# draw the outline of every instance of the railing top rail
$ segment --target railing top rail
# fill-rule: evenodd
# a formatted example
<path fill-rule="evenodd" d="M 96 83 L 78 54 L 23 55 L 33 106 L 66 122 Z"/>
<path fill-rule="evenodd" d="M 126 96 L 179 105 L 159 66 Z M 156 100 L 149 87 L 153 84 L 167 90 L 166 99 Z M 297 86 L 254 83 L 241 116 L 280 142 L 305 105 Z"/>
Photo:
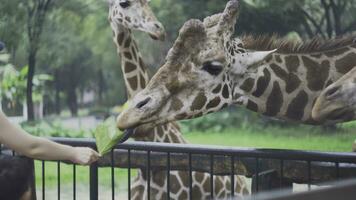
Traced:
<path fill-rule="evenodd" d="M 265 149 L 243 148 L 230 147 L 186 144 L 174 144 L 147 142 L 127 142 L 125 143 L 116 145 L 114 149 L 124 149 L 160 152 L 181 153 L 201 154 L 222 155 L 229 156 L 250 157 L 270 159 L 295 160 L 316 161 L 329 162 L 352 163 L 356 164 L 356 153 L 331 152 L 309 151 L 292 150 L 272 149 Z M 90 147 L 95 148 L 95 140 L 87 138 L 87 139 L 59 138 L 50 138 L 54 141 L 64 144 L 75 146 L 86 146 Z"/>

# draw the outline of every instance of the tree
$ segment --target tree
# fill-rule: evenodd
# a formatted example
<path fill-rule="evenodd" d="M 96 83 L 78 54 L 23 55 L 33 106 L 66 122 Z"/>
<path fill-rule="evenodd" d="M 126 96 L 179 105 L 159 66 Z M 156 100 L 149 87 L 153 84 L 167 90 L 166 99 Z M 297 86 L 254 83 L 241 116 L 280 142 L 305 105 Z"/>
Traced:
<path fill-rule="evenodd" d="M 27 14 L 27 32 L 29 48 L 28 51 L 28 62 L 29 70 L 27 80 L 27 90 L 26 92 L 28 112 L 28 120 L 30 121 L 34 120 L 34 112 L 33 95 L 32 97 L 33 91 L 33 78 L 35 74 L 36 62 L 36 58 L 40 45 L 40 39 L 42 32 L 46 16 L 49 10 L 52 5 L 52 0 L 28 0 L 24 2 L 26 8 Z"/>
<path fill-rule="evenodd" d="M 314 37 L 316 34 L 324 38 L 331 38 L 343 35 L 348 32 L 352 31 L 356 29 L 356 23 L 355 14 L 351 13 L 356 7 L 356 3 L 354 1 L 344 0 L 320 0 L 320 3 L 315 3 L 309 2 L 306 5 L 296 4 L 296 11 L 300 13 L 302 17 L 304 27 L 309 37 Z"/>

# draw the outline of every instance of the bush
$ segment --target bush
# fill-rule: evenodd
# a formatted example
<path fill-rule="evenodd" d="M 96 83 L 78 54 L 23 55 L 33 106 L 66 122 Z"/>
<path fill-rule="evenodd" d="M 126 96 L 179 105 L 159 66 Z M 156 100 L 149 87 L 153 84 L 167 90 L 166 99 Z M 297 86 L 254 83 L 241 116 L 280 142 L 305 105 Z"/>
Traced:
<path fill-rule="evenodd" d="M 77 130 L 69 129 L 64 127 L 58 122 L 52 122 L 52 123 L 45 121 L 39 121 L 37 122 L 28 122 L 21 124 L 22 128 L 31 134 L 36 136 L 51 137 L 70 137 L 75 138 L 92 137 L 92 133 L 89 131 Z"/>
<path fill-rule="evenodd" d="M 186 120 L 181 122 L 183 132 L 198 131 L 207 131 L 207 130 L 215 132 L 220 132 L 226 129 L 237 128 L 249 128 L 251 124 L 259 120 L 257 115 L 244 109 L 240 108 L 228 108 L 223 111 L 211 114 L 198 118 L 190 120 Z"/>

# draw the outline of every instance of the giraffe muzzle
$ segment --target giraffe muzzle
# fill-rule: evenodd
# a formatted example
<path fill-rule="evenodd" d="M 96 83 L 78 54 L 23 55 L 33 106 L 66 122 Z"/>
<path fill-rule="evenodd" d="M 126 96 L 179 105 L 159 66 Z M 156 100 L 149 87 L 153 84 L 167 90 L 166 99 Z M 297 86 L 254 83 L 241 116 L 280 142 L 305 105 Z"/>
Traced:
<path fill-rule="evenodd" d="M 123 137 L 120 139 L 119 143 L 123 143 L 127 141 L 134 133 L 135 132 L 135 128 L 129 128 L 131 129 L 126 129 L 124 132 Z"/>
<path fill-rule="evenodd" d="M 165 32 L 161 33 L 160 32 L 155 34 L 152 33 L 148 35 L 154 40 L 164 41 L 166 37 L 166 36 Z"/>

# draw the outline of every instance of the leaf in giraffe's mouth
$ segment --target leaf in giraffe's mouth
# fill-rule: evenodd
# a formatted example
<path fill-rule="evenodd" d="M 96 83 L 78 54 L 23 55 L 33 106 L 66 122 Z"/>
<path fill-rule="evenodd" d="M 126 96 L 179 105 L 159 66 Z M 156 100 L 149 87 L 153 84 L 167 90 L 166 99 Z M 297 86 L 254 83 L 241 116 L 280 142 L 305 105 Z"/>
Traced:
<path fill-rule="evenodd" d="M 94 135 L 96 139 L 96 143 L 97 147 L 98 150 L 101 155 L 104 155 L 111 151 L 117 143 L 122 143 L 126 141 L 130 138 L 134 132 L 134 129 L 129 129 L 124 132 L 119 131 L 116 126 L 116 122 L 114 118 L 110 117 L 102 123 L 100 124 L 96 127 Z"/>

